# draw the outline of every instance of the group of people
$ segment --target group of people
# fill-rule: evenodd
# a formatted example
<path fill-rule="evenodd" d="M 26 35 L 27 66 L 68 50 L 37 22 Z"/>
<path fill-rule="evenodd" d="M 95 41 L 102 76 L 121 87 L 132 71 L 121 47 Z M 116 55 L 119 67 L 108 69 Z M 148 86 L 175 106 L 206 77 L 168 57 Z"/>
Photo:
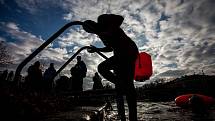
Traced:
<path fill-rule="evenodd" d="M 49 92 L 56 87 L 61 90 L 78 91 L 83 91 L 83 78 L 85 78 L 87 73 L 87 69 L 86 65 L 82 59 L 81 60 L 81 56 L 77 56 L 77 63 L 70 69 L 71 77 L 69 78 L 66 76 L 61 76 L 60 79 L 57 80 L 55 85 L 54 78 L 56 75 L 56 70 L 54 66 L 54 63 L 50 63 L 49 67 L 46 69 L 44 73 L 42 72 L 41 65 L 39 61 L 36 61 L 34 64 L 30 65 L 28 69 L 27 70 L 27 75 L 24 79 L 22 85 L 23 88 L 28 90 L 31 91 L 41 92 L 41 91 L 45 92 Z M 10 82 L 12 84 L 14 76 L 14 72 L 12 71 L 11 70 L 8 74 L 8 70 L 5 70 L 0 73 L 0 85 L 3 86 L 9 85 Z M 93 78 L 93 82 L 94 82 L 92 89 L 94 90 L 103 88 L 102 81 L 101 83 L 102 78 L 99 76 L 98 72 L 96 72 Z"/>
<path fill-rule="evenodd" d="M 86 77 L 87 69 L 86 64 L 85 64 L 83 60 L 82 62 L 81 56 L 77 56 L 77 62 L 75 66 L 71 68 L 70 73 L 71 71 L 71 90 L 74 91 L 83 91 L 83 78 Z M 101 83 L 102 78 L 99 76 L 98 72 L 96 72 L 93 78 L 93 83 L 94 81 L 93 88 L 91 89 L 95 90 L 104 88 L 103 87 L 102 82 Z"/>
<path fill-rule="evenodd" d="M 54 88 L 54 86 L 59 90 L 78 91 L 83 91 L 83 78 L 85 78 L 87 73 L 87 69 L 86 65 L 82 59 L 81 60 L 81 56 L 77 56 L 77 63 L 70 69 L 71 77 L 69 78 L 65 76 L 61 76 L 60 79 L 56 80 L 56 86 L 54 83 L 54 78 L 56 74 L 56 70 L 54 66 L 54 63 L 50 63 L 50 66 L 46 69 L 44 73 L 42 73 L 42 71 L 40 67 L 41 65 L 39 61 L 36 61 L 33 65 L 29 66 L 28 71 L 27 69 L 28 74 L 25 79 L 25 86 L 27 89 L 40 92 L 41 91 L 49 92 L 50 91 Z M 94 90 L 98 89 L 102 89 L 103 87 L 101 80 L 102 80 L 98 73 L 96 72 L 94 77 L 93 78 L 94 83 L 93 88 Z"/>
<path fill-rule="evenodd" d="M 45 70 L 44 74 L 42 74 L 41 65 L 39 61 L 36 61 L 33 65 L 29 66 L 28 71 L 27 69 L 28 74 L 25 79 L 25 83 L 26 87 L 27 88 L 31 90 L 38 91 L 50 91 L 52 89 L 53 85 L 54 76 L 56 73 L 56 69 L 54 67 L 54 63 L 50 63 L 50 66 Z"/>
<path fill-rule="evenodd" d="M 81 56 L 77 56 L 77 62 L 70 70 L 71 77 L 69 78 L 65 76 L 61 76 L 56 82 L 56 87 L 57 85 L 56 89 L 59 90 L 67 91 L 65 90 L 67 90 L 75 92 L 78 92 L 83 91 L 83 80 L 86 76 L 87 72 L 87 68 L 85 63 L 81 58 Z M 99 75 L 98 72 L 96 72 L 93 78 L 93 83 L 94 81 L 93 88 L 91 89 L 95 90 L 104 88 L 103 87 L 102 82 L 101 83 L 102 79 Z"/>

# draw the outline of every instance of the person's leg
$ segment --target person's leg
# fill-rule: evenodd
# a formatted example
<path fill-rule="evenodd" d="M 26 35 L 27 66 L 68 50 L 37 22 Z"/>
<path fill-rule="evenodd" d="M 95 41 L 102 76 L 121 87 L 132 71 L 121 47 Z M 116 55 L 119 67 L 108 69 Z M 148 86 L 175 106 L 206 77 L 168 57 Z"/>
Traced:
<path fill-rule="evenodd" d="M 83 78 L 81 76 L 80 81 L 80 91 L 83 91 Z"/>
<path fill-rule="evenodd" d="M 83 78 L 79 76 L 76 78 L 76 85 L 73 85 L 77 87 L 74 87 L 78 89 L 75 91 L 83 91 Z"/>
<path fill-rule="evenodd" d="M 119 79 L 120 78 L 121 78 L 119 82 L 121 87 L 121 92 L 122 90 L 124 94 L 125 94 L 128 106 L 129 112 L 129 120 L 132 121 L 137 121 L 137 108 L 136 95 L 136 91 L 133 83 L 134 77 L 133 79 L 134 75 L 134 70 L 135 66 L 133 62 L 132 64 L 132 61 L 128 62 L 130 61 L 125 62 L 120 65 Z"/>
<path fill-rule="evenodd" d="M 110 57 L 110 58 L 102 62 L 98 65 L 98 71 L 103 77 L 109 81 L 110 81 L 115 84 L 116 77 L 114 73 L 110 71 L 114 69 L 115 63 L 114 57 Z"/>
<path fill-rule="evenodd" d="M 121 121 L 126 121 L 125 110 L 124 106 L 124 102 L 123 95 L 121 94 L 117 94 L 116 96 L 116 100 L 118 112 L 118 116 L 120 117 Z"/>
<path fill-rule="evenodd" d="M 124 105 L 124 101 L 123 96 L 119 88 L 117 87 L 119 87 L 118 84 L 116 84 L 119 80 L 117 79 L 120 79 L 116 77 L 116 74 L 114 74 L 116 71 L 117 70 L 116 67 L 116 63 L 114 59 L 114 57 L 112 57 L 108 59 L 107 60 L 102 62 L 103 63 L 100 63 L 98 67 L 98 71 L 103 77 L 109 81 L 110 81 L 115 84 L 116 90 L 117 92 L 116 99 L 118 114 L 121 120 L 122 121 L 126 121 L 125 112 Z M 114 73 L 112 72 L 110 71 L 113 70 L 115 71 Z"/>
<path fill-rule="evenodd" d="M 129 91 L 126 95 L 127 105 L 128 103 L 129 115 L 129 120 L 132 121 L 137 121 L 137 108 L 136 95 L 135 88 L 133 89 L 129 89 Z"/>
<path fill-rule="evenodd" d="M 78 78 L 74 75 L 73 77 L 72 75 L 72 91 L 79 91 L 79 82 Z"/>

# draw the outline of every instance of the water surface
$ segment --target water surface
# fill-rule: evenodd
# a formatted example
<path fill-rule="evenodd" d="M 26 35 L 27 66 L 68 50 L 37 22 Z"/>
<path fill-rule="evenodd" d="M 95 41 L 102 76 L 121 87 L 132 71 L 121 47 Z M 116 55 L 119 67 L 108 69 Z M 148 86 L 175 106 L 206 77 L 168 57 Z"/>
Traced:
<path fill-rule="evenodd" d="M 183 109 L 175 105 L 176 104 L 172 101 L 173 102 L 138 102 L 137 111 L 138 109 L 138 121 L 215 121 L 215 108 L 213 107 L 212 107 L 207 111 L 206 111 L 199 113 L 194 113 L 192 110 L 188 109 Z M 108 117 L 107 120 L 118 121 L 119 121 L 117 118 L 117 114 L 116 103 L 113 103 L 112 105 L 113 107 L 113 111 L 108 114 L 107 117 Z M 128 119 L 128 108 L 126 104 L 125 106 L 126 110 L 126 115 Z"/>

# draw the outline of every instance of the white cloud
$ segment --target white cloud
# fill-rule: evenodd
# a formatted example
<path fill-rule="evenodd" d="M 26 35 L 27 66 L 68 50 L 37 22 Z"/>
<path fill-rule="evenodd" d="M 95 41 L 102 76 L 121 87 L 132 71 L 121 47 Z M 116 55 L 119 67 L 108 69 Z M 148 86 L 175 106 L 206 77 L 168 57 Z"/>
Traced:
<path fill-rule="evenodd" d="M 82 20 L 91 19 L 96 21 L 97 16 L 108 11 L 112 13 L 117 14 L 123 15 L 125 19 L 122 27 L 126 32 L 136 43 L 141 51 L 145 51 L 151 54 L 153 59 L 154 75 L 159 75 L 162 73 L 173 71 L 178 70 L 187 73 L 202 69 L 207 70 L 208 74 L 214 74 L 205 67 L 210 67 L 208 63 L 213 64 L 215 61 L 213 57 L 214 51 L 213 47 L 215 42 L 213 41 L 214 37 L 213 33 L 214 29 L 212 25 L 214 22 L 214 12 L 210 12 L 213 8 L 214 3 L 208 0 L 204 1 L 203 0 L 197 1 L 192 0 L 188 1 L 177 0 L 175 1 L 171 0 L 165 1 L 160 0 L 137 1 L 128 0 L 118 1 L 105 1 L 101 0 L 95 1 L 75 1 L 67 2 L 67 7 L 69 7 L 70 12 L 65 16 L 67 20 Z M 71 33 L 75 35 L 66 36 L 66 38 L 83 38 L 75 33 Z M 164 20 L 160 20 L 162 14 L 169 17 L 168 19 Z M 90 41 L 82 42 L 78 41 L 74 41 L 83 45 L 88 43 L 86 42 L 92 43 Z M 90 35 L 85 39 L 91 40 Z"/>
<path fill-rule="evenodd" d="M 8 22 L 10 23 L 1 23 L 0 28 L 0 30 L 4 30 L 5 32 L 11 36 L 11 38 L 15 39 L 16 41 L 5 40 L 7 41 L 7 45 L 10 49 L 9 51 L 14 58 L 14 60 L 13 61 L 15 66 L 21 62 L 44 42 L 44 40 L 41 40 L 41 37 L 36 37 L 36 36 L 32 34 L 22 30 L 16 23 Z M 67 51 L 66 48 L 52 48 L 52 46 L 49 46 L 39 54 L 37 55 L 35 59 L 32 60 L 23 70 L 25 71 L 28 66 L 35 61 L 38 60 L 45 66 L 44 69 L 48 66 L 49 66 L 49 63 L 54 62 L 57 68 L 62 65 L 62 63 L 66 62 L 66 60 L 69 56 Z"/>
<path fill-rule="evenodd" d="M 14 30 L 19 31 L 19 30 L 18 26 L 14 23 L 12 22 L 10 22 L 5 25 L 10 29 Z"/>
<path fill-rule="evenodd" d="M 64 3 L 64 0 L 53 0 L 55 1 L 51 0 L 17 0 L 14 2 L 16 2 L 18 6 L 26 10 L 30 13 L 33 14 L 40 12 L 42 13 L 44 10 L 48 10 L 47 9 L 52 7 L 57 8 L 63 7 L 63 4 L 60 3 Z"/>
<path fill-rule="evenodd" d="M 12 55 L 16 57 L 15 63 L 19 63 L 22 59 L 25 59 L 22 57 L 26 57 L 29 54 L 36 48 L 42 44 L 42 40 L 38 38 L 34 35 L 25 31 L 20 30 L 20 29 L 17 24 L 12 22 L 6 23 L 2 22 L 0 26 L 0 29 L 6 31 L 11 37 L 12 38 L 16 40 L 17 41 L 13 41 L 7 40 L 9 48 L 11 48 L 10 50 Z M 20 56 L 17 56 L 18 55 Z"/>
<path fill-rule="evenodd" d="M 3 42 L 7 41 L 4 39 L 6 38 L 1 37 L 0 36 L 0 41 Z"/>

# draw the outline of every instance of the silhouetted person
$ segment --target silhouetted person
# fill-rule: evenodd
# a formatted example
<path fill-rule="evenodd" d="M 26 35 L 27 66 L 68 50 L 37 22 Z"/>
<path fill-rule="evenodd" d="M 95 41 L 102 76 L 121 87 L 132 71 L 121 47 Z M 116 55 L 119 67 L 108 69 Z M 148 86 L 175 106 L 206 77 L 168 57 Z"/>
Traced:
<path fill-rule="evenodd" d="M 93 90 L 102 89 L 103 89 L 103 86 L 101 81 L 102 79 L 97 72 L 96 72 L 93 78 L 93 82 L 94 82 L 93 86 Z"/>
<path fill-rule="evenodd" d="M 50 63 L 50 67 L 49 65 L 48 69 L 45 70 L 43 77 L 44 82 L 45 86 L 45 90 L 50 91 L 52 89 L 53 85 L 54 76 L 56 73 L 56 69 L 54 67 L 54 63 Z"/>
<path fill-rule="evenodd" d="M 5 87 L 7 83 L 8 71 L 9 70 L 4 70 L 2 74 L 1 73 L 0 82 L 0 86 L 4 87 L 4 85 Z"/>
<path fill-rule="evenodd" d="M 4 70 L 2 74 L 1 75 L 1 81 L 6 81 L 8 76 L 8 70 Z"/>
<path fill-rule="evenodd" d="M 138 55 L 138 49 L 136 45 L 124 32 L 120 27 L 124 19 L 123 17 L 119 15 L 109 14 L 103 14 L 98 17 L 98 21 L 97 23 L 93 21 L 89 20 L 88 20 L 83 23 L 83 27 L 87 32 L 97 34 L 104 44 L 106 46 L 103 48 L 97 48 L 93 46 L 92 47 L 94 48 L 89 51 L 90 52 L 98 51 L 105 52 L 113 52 L 114 55 L 106 60 L 99 64 L 98 69 L 99 73 L 105 78 L 115 84 L 116 89 L 117 93 L 117 101 L 118 113 L 122 121 L 125 121 L 125 111 L 124 106 L 123 95 L 127 96 L 126 97 L 129 109 L 129 117 L 130 121 L 137 121 L 137 112 L 136 105 L 137 107 L 136 97 L 136 93 L 135 88 L 133 82 L 135 66 L 135 62 Z M 113 70 L 113 72 L 110 71 Z"/>
<path fill-rule="evenodd" d="M 37 60 L 34 64 L 29 67 L 27 71 L 28 73 L 27 77 L 26 78 L 26 83 L 29 88 L 34 91 L 41 91 L 43 85 L 42 84 L 42 72 L 40 68 L 40 62 L 38 61 Z"/>
<path fill-rule="evenodd" d="M 71 72 L 72 77 L 71 78 L 72 83 L 71 86 L 72 91 L 83 91 L 83 78 L 86 77 L 87 70 L 86 63 L 85 65 L 84 61 L 81 60 L 81 56 L 77 56 L 77 62 L 75 66 L 71 68 L 70 72 Z"/>
<path fill-rule="evenodd" d="M 14 76 L 14 72 L 12 71 L 10 71 L 7 78 L 7 81 L 12 81 Z"/>

